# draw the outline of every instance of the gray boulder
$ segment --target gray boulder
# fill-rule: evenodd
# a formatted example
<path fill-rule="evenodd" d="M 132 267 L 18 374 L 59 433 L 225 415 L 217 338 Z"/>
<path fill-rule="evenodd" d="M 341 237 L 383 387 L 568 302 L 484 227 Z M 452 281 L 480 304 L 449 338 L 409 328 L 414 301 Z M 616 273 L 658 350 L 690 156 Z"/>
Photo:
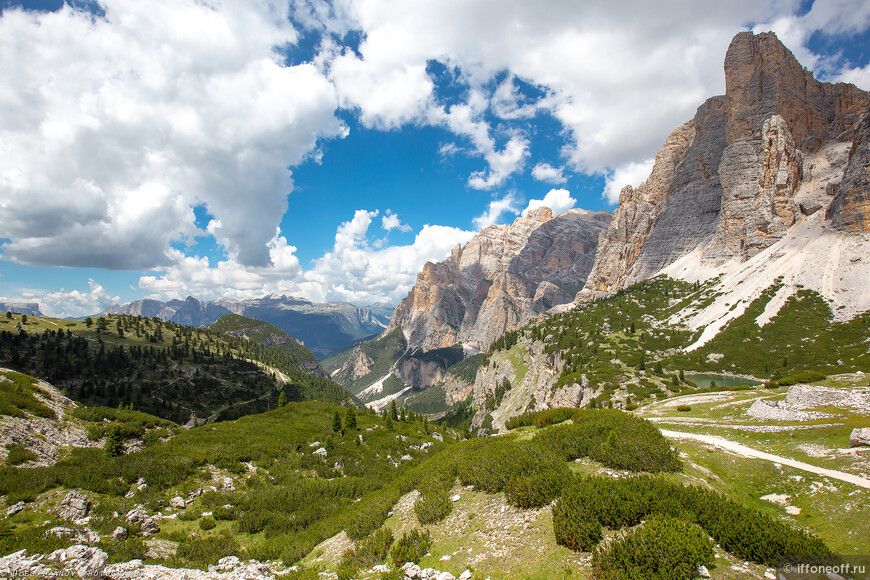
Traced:
<path fill-rule="evenodd" d="M 66 570 L 74 573 L 81 578 L 97 578 L 101 577 L 108 558 L 107 554 L 98 548 L 81 545 L 74 545 L 65 549 L 61 549 L 51 553 L 47 558 L 48 561 L 58 563 Z"/>
<path fill-rule="evenodd" d="M 870 446 L 870 428 L 855 428 L 851 433 L 849 441 L 849 447 Z"/>
<path fill-rule="evenodd" d="M 81 519 L 87 516 L 90 506 L 90 502 L 84 494 L 76 490 L 71 490 L 64 498 L 56 509 L 56 513 L 60 518 L 72 521 Z"/>
<path fill-rule="evenodd" d="M 147 514 L 143 506 L 138 505 L 128 512 L 125 517 L 126 521 L 132 524 L 138 524 L 141 532 L 144 534 L 155 534 L 159 532 L 160 528 L 155 519 Z"/>
<path fill-rule="evenodd" d="M 6 516 L 9 517 L 16 514 L 20 512 L 24 509 L 25 504 L 23 501 L 19 501 L 19 502 L 13 505 L 8 508 Z"/>

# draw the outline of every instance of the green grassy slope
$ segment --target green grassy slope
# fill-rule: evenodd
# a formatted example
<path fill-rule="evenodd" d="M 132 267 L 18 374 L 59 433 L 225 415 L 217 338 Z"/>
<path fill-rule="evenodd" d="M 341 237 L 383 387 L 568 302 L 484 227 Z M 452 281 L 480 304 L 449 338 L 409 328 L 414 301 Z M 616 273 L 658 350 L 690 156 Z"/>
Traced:
<path fill-rule="evenodd" d="M 30 469 L 0 468 L 0 493 L 9 502 L 26 501 L 25 509 L 5 520 L 0 546 L 3 554 L 23 549 L 44 553 L 74 542 L 45 535 L 46 530 L 62 523 L 52 511 L 69 488 L 85 490 L 93 505 L 89 526 L 104 538 L 98 544 L 115 562 L 144 557 L 147 563 L 204 568 L 227 555 L 256 559 L 278 568 L 300 561 L 311 571 L 338 572 L 341 577 L 373 577 L 328 547 L 356 541 L 357 556 L 367 561 L 365 540 L 384 524 L 394 529 L 395 545 L 403 532 L 428 529 L 433 540 L 420 563 L 458 574 L 467 566 L 492 578 L 543 578 L 561 574 L 589 578 L 588 558 L 561 545 L 567 521 L 555 515 L 588 498 L 590 511 L 580 510 L 582 520 L 609 538 L 651 514 L 663 513 L 700 523 L 738 552 L 737 556 L 718 551 L 714 578 L 747 578 L 765 567 L 781 536 L 804 542 L 792 525 L 781 525 L 781 517 L 742 507 L 743 499 L 733 503 L 682 486 L 697 473 L 691 460 L 683 474 L 673 450 L 650 423 L 616 411 L 587 411 L 565 422 L 535 428 L 525 427 L 506 437 L 461 441 L 453 431 L 420 422 L 388 421 L 364 410 L 355 414 L 357 428 L 347 425 L 348 408 L 317 402 L 300 402 L 261 414 L 177 432 L 168 442 L 153 437 L 146 449 L 114 458 L 99 449 L 78 449 L 54 466 Z M 176 547 L 175 556 L 146 557 L 145 538 L 132 526 L 130 539 L 115 543 L 108 538 L 117 525 L 128 526 L 121 516 L 136 505 L 176 517 L 160 519 L 157 539 Z M 83 409 L 80 420 L 109 429 L 149 425 L 147 415 Z M 727 507 L 730 527 L 721 527 L 721 516 L 698 498 Z M 724 575 L 745 559 L 758 559 L 750 573 Z M 184 509 L 166 507 L 175 495 L 193 499 Z M 633 489 L 668 493 L 668 501 L 656 501 L 656 494 L 627 493 Z M 745 521 L 747 534 L 739 537 L 729 533 Z M 766 530 L 763 542 L 756 537 L 759 524 Z M 633 478 L 636 468 L 654 473 Z M 621 490 L 617 496 L 597 492 L 617 488 Z M 371 562 L 384 561 L 383 552 Z"/>
<path fill-rule="evenodd" d="M 316 360 L 315 354 L 294 338 L 280 328 L 263 321 L 235 314 L 226 314 L 213 323 L 208 329 L 234 336 L 247 336 L 249 340 L 287 353 L 299 361 L 308 360 Z"/>

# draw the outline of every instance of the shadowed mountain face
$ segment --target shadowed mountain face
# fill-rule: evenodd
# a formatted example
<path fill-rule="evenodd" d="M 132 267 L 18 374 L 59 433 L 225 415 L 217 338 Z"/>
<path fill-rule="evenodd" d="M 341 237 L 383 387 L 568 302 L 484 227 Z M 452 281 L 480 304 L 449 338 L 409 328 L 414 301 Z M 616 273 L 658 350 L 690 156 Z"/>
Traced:
<path fill-rule="evenodd" d="M 383 331 L 393 310 L 387 306 L 360 307 L 340 302 L 316 303 L 300 298 L 271 295 L 261 299 L 243 300 L 220 299 L 204 302 L 192 297 L 164 302 L 153 300 L 139 300 L 123 306 L 113 306 L 99 314 L 126 314 L 153 317 L 190 326 L 209 326 L 226 314 L 236 314 L 268 322 L 300 340 L 319 358 L 336 351 L 355 341 Z"/>
<path fill-rule="evenodd" d="M 0 302 L 0 312 L 4 313 L 7 312 L 11 312 L 35 316 L 42 316 L 42 313 L 40 312 L 38 303 L 24 303 Z"/>
<path fill-rule="evenodd" d="M 416 285 L 398 307 L 390 323 L 389 329 L 401 327 L 411 347 L 421 347 L 427 350 L 448 347 L 462 341 L 477 349 L 484 349 L 503 333 L 517 328 L 553 306 L 570 302 L 583 285 L 592 266 L 599 235 L 610 223 L 611 213 L 575 210 L 553 217 L 549 208 L 543 207 L 530 212 L 510 225 L 494 225 L 483 230 L 464 247 L 456 247 L 449 258 L 439 263 L 427 263 L 418 277 Z"/>

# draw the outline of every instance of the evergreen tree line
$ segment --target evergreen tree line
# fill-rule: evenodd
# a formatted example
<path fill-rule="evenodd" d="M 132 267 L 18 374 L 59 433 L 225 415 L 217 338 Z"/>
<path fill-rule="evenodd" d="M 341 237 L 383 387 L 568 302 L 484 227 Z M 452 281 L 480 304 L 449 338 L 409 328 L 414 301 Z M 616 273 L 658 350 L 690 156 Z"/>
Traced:
<path fill-rule="evenodd" d="M 89 337 L 63 329 L 29 332 L 24 329 L 0 332 L 0 363 L 24 373 L 45 378 L 76 401 L 88 406 L 129 407 L 180 423 L 187 421 L 193 412 L 202 420 L 217 412 L 217 420 L 233 419 L 246 414 L 261 412 L 275 406 L 275 396 L 280 389 L 290 401 L 321 400 L 337 402 L 347 400 L 349 396 L 344 389 L 327 379 L 307 374 L 293 356 L 280 350 L 202 329 L 196 329 L 140 317 L 124 315 L 90 322 L 97 334 Z M 261 365 L 267 365 L 279 370 L 289 382 L 285 383 Z"/>

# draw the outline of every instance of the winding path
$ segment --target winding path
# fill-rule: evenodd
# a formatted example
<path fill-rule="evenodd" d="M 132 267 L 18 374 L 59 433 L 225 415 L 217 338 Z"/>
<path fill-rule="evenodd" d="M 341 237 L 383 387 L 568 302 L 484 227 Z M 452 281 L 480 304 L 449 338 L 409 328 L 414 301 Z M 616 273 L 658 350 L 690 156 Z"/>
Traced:
<path fill-rule="evenodd" d="M 672 431 L 668 430 L 661 430 L 662 434 L 670 438 L 695 440 L 728 450 L 743 456 L 761 459 L 789 466 L 801 470 L 832 478 L 868 489 L 870 489 L 870 480 L 851 474 L 835 470 L 818 467 L 810 464 L 763 452 L 717 436 Z"/>

